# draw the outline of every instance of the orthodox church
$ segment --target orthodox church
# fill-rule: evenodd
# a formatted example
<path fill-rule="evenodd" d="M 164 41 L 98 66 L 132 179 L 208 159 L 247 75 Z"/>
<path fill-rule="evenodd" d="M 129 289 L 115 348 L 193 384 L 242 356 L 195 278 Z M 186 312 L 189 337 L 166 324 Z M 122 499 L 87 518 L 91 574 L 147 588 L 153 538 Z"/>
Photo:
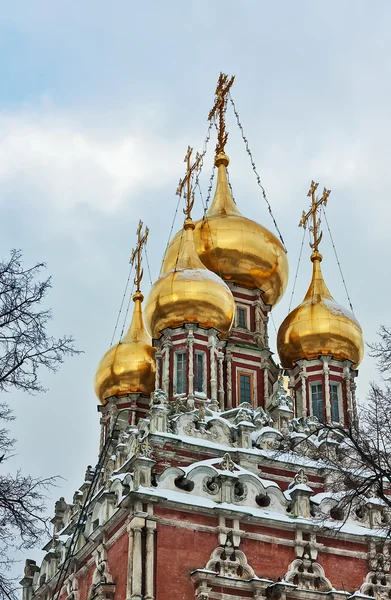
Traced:
<path fill-rule="evenodd" d="M 311 233 L 312 278 L 304 298 L 279 327 L 277 342 L 279 362 L 268 347 L 269 314 L 285 292 L 288 280 L 288 260 L 283 242 L 262 225 L 240 214 L 240 198 L 234 201 L 227 176 L 227 166 L 225 113 L 233 79 L 220 75 L 210 121 L 217 124 L 218 139 L 214 161 L 216 176 L 213 201 L 201 220 L 193 222 L 194 183 L 205 156 L 186 153 L 186 173 L 177 190 L 184 203 L 185 222 L 166 250 L 160 274 L 145 301 L 142 292 L 142 251 L 149 233 L 140 222 L 134 254 L 135 286 L 133 314 L 127 334 L 104 355 L 97 368 L 94 384 L 99 403 L 101 435 L 97 467 L 87 467 L 83 482 L 71 500 L 58 499 L 52 521 L 53 533 L 41 564 L 27 559 L 22 583 L 24 600 L 225 600 L 304 599 L 391 598 L 388 548 L 382 544 L 382 504 L 371 497 L 363 498 L 361 510 L 346 518 L 334 509 L 337 503 L 316 452 L 324 444 L 335 443 L 318 428 L 319 422 L 347 425 L 356 417 L 355 380 L 363 352 L 362 330 L 354 315 L 334 300 L 322 276 L 320 209 L 327 201 L 329 190 L 317 197 L 314 181 L 309 192 L 310 207 L 300 221 Z"/>

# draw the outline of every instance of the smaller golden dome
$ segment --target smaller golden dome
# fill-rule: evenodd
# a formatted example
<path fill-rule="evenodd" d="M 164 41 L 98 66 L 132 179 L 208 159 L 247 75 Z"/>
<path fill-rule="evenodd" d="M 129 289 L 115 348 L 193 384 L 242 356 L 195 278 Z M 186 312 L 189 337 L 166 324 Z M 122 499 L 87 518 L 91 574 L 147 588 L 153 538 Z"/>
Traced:
<path fill-rule="evenodd" d="M 142 293 L 138 291 L 133 295 L 134 309 L 132 320 L 127 333 L 119 343 L 108 350 L 99 363 L 94 380 L 95 391 L 101 403 L 105 404 L 107 399 L 111 396 L 122 396 L 131 393 L 139 393 L 146 396 L 150 395 L 154 389 L 155 381 L 155 355 L 156 349 L 152 347 L 151 339 L 144 326 L 141 304 L 143 300 Z"/>
<path fill-rule="evenodd" d="M 193 233 L 195 226 L 191 219 L 186 219 L 183 232 L 184 240 L 180 257 L 176 264 L 167 272 L 156 281 L 151 290 L 146 304 L 145 313 L 146 324 L 153 338 L 160 338 L 161 331 L 168 327 L 174 328 L 182 326 L 186 322 L 197 323 L 202 327 L 207 329 L 212 327 L 218 330 L 224 339 L 232 327 L 235 305 L 233 297 L 229 288 L 218 275 L 208 270 L 203 264 L 195 251 Z"/>
<path fill-rule="evenodd" d="M 194 237 L 196 251 L 202 262 L 207 268 L 221 276 L 223 280 L 230 281 L 250 289 L 258 288 L 262 290 L 265 303 L 274 306 L 281 298 L 287 286 L 289 267 L 286 253 L 280 241 L 266 228 L 241 214 L 232 197 L 227 178 L 228 156 L 221 151 L 214 160 L 217 170 L 217 182 L 214 198 L 205 218 L 196 222 Z M 164 258 L 161 273 L 163 274 L 172 269 L 181 247 L 182 239 L 182 232 L 178 232 L 171 241 Z"/>
<path fill-rule="evenodd" d="M 337 360 L 351 360 L 355 369 L 362 360 L 364 351 L 363 337 L 361 327 L 352 313 L 334 301 L 323 279 L 320 264 L 323 256 L 316 250 L 311 256 L 313 267 L 312 279 L 306 295 L 302 303 L 289 314 L 279 328 L 277 339 L 277 347 L 281 363 L 284 368 L 291 369 L 299 359 L 315 359 L 322 355 L 330 355 Z"/>

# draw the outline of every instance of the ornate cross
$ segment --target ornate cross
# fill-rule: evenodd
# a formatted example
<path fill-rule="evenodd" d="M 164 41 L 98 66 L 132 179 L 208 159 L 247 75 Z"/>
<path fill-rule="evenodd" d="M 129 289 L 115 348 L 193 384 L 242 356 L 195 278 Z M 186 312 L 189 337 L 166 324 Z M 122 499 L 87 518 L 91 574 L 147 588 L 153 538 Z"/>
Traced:
<path fill-rule="evenodd" d="M 235 76 L 232 76 L 229 80 L 229 76 L 223 73 L 220 73 L 215 94 L 215 103 L 208 116 L 209 121 L 217 115 L 218 115 L 219 124 L 218 129 L 218 138 L 216 148 L 216 155 L 221 152 L 225 152 L 225 147 L 228 137 L 228 132 L 226 132 L 225 117 L 225 112 L 227 100 L 227 96 L 231 87 L 234 82 Z"/>
<path fill-rule="evenodd" d="M 192 179 L 194 172 L 198 167 L 201 161 L 201 157 L 197 151 L 195 161 L 191 166 L 191 156 L 194 149 L 188 146 L 187 153 L 184 160 L 187 166 L 186 174 L 184 178 L 180 179 L 176 193 L 180 198 L 186 185 L 186 190 L 184 196 L 186 202 L 186 206 L 183 211 L 187 219 L 191 219 L 191 213 L 194 203 L 194 193 L 192 189 Z"/>
<path fill-rule="evenodd" d="M 140 219 L 137 231 L 137 239 L 138 239 L 136 247 L 133 250 L 131 255 L 130 262 L 132 265 L 136 262 L 136 275 L 134 281 L 136 288 L 136 292 L 140 292 L 140 285 L 143 275 L 144 270 L 141 267 L 142 260 L 141 253 L 142 249 L 146 244 L 149 232 L 148 227 L 145 227 L 144 233 L 142 235 L 142 228 L 143 224 Z"/>
<path fill-rule="evenodd" d="M 316 191 L 319 184 L 312 181 L 310 189 L 307 196 L 312 198 L 311 206 L 307 213 L 304 210 L 299 225 L 306 228 L 308 219 L 312 216 L 312 225 L 310 225 L 309 229 L 312 234 L 313 242 L 310 242 L 310 246 L 316 253 L 318 250 L 319 244 L 322 238 L 322 231 L 319 230 L 321 220 L 319 215 L 318 217 L 318 211 L 321 205 L 326 206 L 328 198 L 331 192 L 331 190 L 324 188 L 322 198 L 316 198 Z"/>

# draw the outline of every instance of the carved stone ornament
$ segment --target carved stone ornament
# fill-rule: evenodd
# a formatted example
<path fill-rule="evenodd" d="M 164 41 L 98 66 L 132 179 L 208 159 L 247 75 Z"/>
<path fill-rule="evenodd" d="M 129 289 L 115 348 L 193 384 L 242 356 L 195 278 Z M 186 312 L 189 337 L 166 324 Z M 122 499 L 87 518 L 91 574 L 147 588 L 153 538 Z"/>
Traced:
<path fill-rule="evenodd" d="M 150 399 L 150 407 L 158 405 L 162 405 L 167 406 L 168 404 L 168 397 L 165 391 L 161 389 L 156 389 L 156 390 L 152 392 Z"/>
<path fill-rule="evenodd" d="M 207 493 L 213 495 L 215 495 L 219 493 L 221 487 L 219 482 L 216 478 L 208 476 L 204 478 L 203 483 L 203 490 Z"/>
<path fill-rule="evenodd" d="M 66 594 L 67 592 L 66 600 L 79 600 L 78 582 L 76 578 L 77 577 L 71 576 L 68 581 L 66 587 Z"/>
<path fill-rule="evenodd" d="M 235 472 L 236 468 L 234 462 L 233 462 L 229 453 L 225 453 L 222 460 L 219 464 L 219 468 L 225 471 Z"/>
<path fill-rule="evenodd" d="M 300 469 L 294 478 L 294 485 L 304 485 L 308 484 L 308 477 L 305 473 L 303 469 Z"/>
<path fill-rule="evenodd" d="M 95 568 L 92 579 L 92 583 L 89 595 L 90 600 L 94 598 L 101 598 L 102 600 L 108 596 L 104 593 L 108 590 L 103 590 L 102 586 L 113 586 L 113 580 L 109 568 L 106 550 L 102 543 L 95 551 Z"/>
<path fill-rule="evenodd" d="M 300 589 L 324 592 L 331 591 L 333 586 L 327 578 L 326 578 L 324 570 L 321 565 L 304 556 L 301 560 L 300 558 L 294 560 L 291 564 L 283 580 L 284 582 L 294 584 Z"/>
<path fill-rule="evenodd" d="M 151 446 L 149 443 L 148 438 L 143 439 L 141 442 L 139 438 L 138 437 L 136 444 L 135 451 L 134 453 L 136 458 L 144 457 L 147 458 L 151 458 L 153 451 Z"/>
<path fill-rule="evenodd" d="M 383 572 L 379 572 L 371 571 L 366 575 L 364 584 L 361 587 L 359 591 L 361 595 L 362 594 L 373 597 L 377 600 L 389 600 L 391 596 L 391 576 Z"/>
<path fill-rule="evenodd" d="M 389 544 L 377 546 L 374 542 L 370 542 L 370 546 L 368 554 L 369 563 L 371 570 L 365 577 L 365 580 L 358 593 L 373 597 L 377 600 L 389 600 L 391 597 L 391 588 L 390 561 Z"/>
<path fill-rule="evenodd" d="M 282 376 L 280 374 L 278 381 L 277 387 L 275 391 L 272 395 L 270 399 L 270 403 L 272 407 L 286 407 L 289 411 L 293 411 L 293 400 L 291 396 L 287 392 L 284 386 L 284 381 Z"/>
<path fill-rule="evenodd" d="M 215 550 L 213 552 L 206 566 L 206 570 L 215 571 L 219 576 L 226 577 L 233 579 L 248 580 L 254 578 L 255 574 L 252 568 L 248 564 L 246 555 L 241 551 L 231 546 L 227 545 L 223 547 L 219 547 Z"/>

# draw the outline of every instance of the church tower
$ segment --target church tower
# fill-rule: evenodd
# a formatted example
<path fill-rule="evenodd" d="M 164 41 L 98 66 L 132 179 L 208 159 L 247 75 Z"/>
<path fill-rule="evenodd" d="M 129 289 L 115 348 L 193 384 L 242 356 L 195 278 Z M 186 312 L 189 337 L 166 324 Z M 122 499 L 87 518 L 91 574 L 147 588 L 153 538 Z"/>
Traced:
<path fill-rule="evenodd" d="M 336 423 L 348 426 L 356 418 L 355 385 L 356 369 L 363 357 L 363 339 L 361 327 L 352 313 L 337 303 L 331 295 L 323 279 L 321 268 L 322 256 L 318 249 L 323 235 L 320 229 L 320 207 L 326 204 L 330 191 L 325 189 L 321 198 L 317 200 L 315 195 L 318 184 L 312 181 L 308 195 L 312 201 L 309 211 L 303 215 L 299 225 L 306 227 L 308 220 L 313 220 L 310 227 L 311 241 L 312 280 L 302 303 L 289 314 L 281 325 L 278 333 L 277 344 L 282 366 L 286 369 L 290 377 L 290 384 L 295 402 L 297 415 L 301 417 L 314 416 L 321 422 Z"/>
<path fill-rule="evenodd" d="M 88 467 L 81 485 L 71 500 L 60 499 L 55 506 L 52 537 L 44 547 L 45 555 L 40 565 L 28 559 L 22 581 L 23 600 L 244 600 L 343 600 L 352 597 L 382 599 L 391 597 L 388 551 L 382 542 L 383 506 L 371 496 L 362 498 L 361 510 L 346 517 L 334 508 L 337 502 L 317 452 L 329 446 L 338 453 L 338 439 L 323 436 L 321 422 L 347 425 L 355 419 L 354 381 L 363 352 L 362 332 L 354 316 L 333 300 L 321 273 L 319 207 L 327 201 L 329 191 L 316 198 L 316 183 L 310 186 L 311 207 L 300 223 L 306 227 L 311 218 L 313 280 L 303 301 L 281 324 L 278 335 L 279 366 L 270 351 L 268 329 L 270 311 L 283 296 L 288 280 L 288 260 L 283 242 L 266 228 L 242 215 L 233 199 L 227 177 L 228 158 L 225 116 L 234 78 L 221 74 L 209 120 L 218 130 L 214 161 L 218 176 L 213 201 L 201 220 L 192 221 L 196 182 L 206 154 L 194 156 L 190 146 L 185 157 L 186 171 L 177 191 L 184 204 L 184 224 L 172 240 L 163 259 L 160 277 L 153 285 L 143 307 L 142 280 L 142 250 L 149 233 L 140 222 L 132 258 L 135 270 L 134 312 L 128 332 L 118 344 L 110 348 L 99 363 L 94 381 L 101 417 L 100 449 L 96 467 Z M 288 375 L 289 391 L 283 385 Z"/>

